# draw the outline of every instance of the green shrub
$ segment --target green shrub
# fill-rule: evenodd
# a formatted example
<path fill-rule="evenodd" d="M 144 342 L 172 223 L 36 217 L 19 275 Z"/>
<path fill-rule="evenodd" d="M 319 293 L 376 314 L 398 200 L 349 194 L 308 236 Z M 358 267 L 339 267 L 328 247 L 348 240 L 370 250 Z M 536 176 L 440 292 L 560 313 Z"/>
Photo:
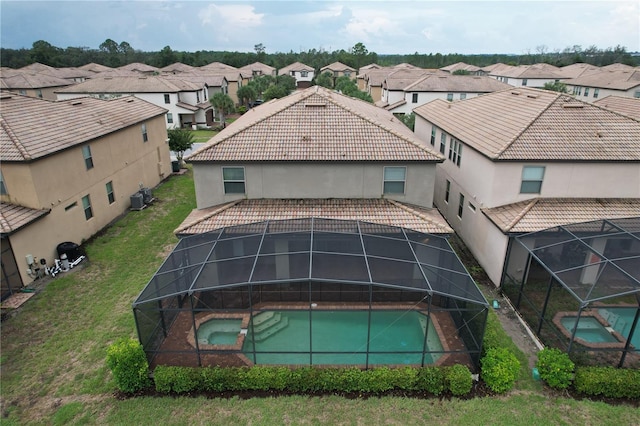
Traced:
<path fill-rule="evenodd" d="M 122 391 L 128 393 L 132 393 L 145 388 L 150 385 L 148 364 L 144 350 L 138 341 L 130 338 L 121 338 L 110 346 L 107 350 L 106 364 L 111 371 L 117 386 Z"/>
<path fill-rule="evenodd" d="M 541 379 L 545 381 L 550 387 L 557 389 L 565 389 L 570 386 L 573 378 L 575 365 L 570 359 L 567 353 L 555 348 L 546 348 L 538 353 L 538 359 L 536 363 Z"/>
<path fill-rule="evenodd" d="M 154 371 L 154 379 L 156 391 L 164 393 L 168 393 L 172 392 L 179 393 L 185 393 L 193 391 L 197 391 L 202 389 L 199 369 L 186 367 L 168 366 L 158 366 Z"/>
<path fill-rule="evenodd" d="M 434 366 L 429 366 L 418 369 L 416 383 L 416 389 L 425 391 L 436 396 L 441 394 L 445 389 L 445 373 L 443 368 Z"/>
<path fill-rule="evenodd" d="M 520 363 L 514 354 L 506 348 L 492 348 L 487 351 L 485 356 L 481 360 L 481 376 L 484 381 L 491 390 L 497 393 L 502 393 L 512 389 L 518 375 L 520 368 Z"/>
<path fill-rule="evenodd" d="M 200 369 L 200 373 L 201 376 L 200 381 L 203 390 L 213 392 L 220 392 L 226 390 L 226 378 L 228 375 L 228 369 L 219 367 L 208 367 Z M 156 381 L 156 388 L 157 386 L 157 379 Z"/>
<path fill-rule="evenodd" d="M 574 386 L 575 390 L 581 393 L 592 396 L 601 396 L 613 398 L 631 398 L 635 399 L 640 398 L 640 370 L 624 369 L 619 369 L 611 367 L 577 367 L 575 373 Z"/>
<path fill-rule="evenodd" d="M 450 392 L 456 396 L 460 396 L 468 394 L 471 390 L 473 385 L 470 371 L 465 365 L 458 364 L 445 368 L 445 381 Z"/>
<path fill-rule="evenodd" d="M 392 388 L 409 391 L 417 389 L 417 383 L 418 369 L 410 367 L 403 367 L 405 368 L 389 369 L 389 382 Z"/>

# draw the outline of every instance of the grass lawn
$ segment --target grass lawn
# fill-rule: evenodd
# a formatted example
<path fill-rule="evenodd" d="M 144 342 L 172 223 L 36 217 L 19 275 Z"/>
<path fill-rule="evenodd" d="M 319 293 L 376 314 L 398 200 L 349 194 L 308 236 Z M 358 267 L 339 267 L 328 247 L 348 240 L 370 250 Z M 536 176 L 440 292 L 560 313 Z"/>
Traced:
<path fill-rule="evenodd" d="M 217 134 L 218 132 L 211 130 L 207 130 L 201 129 L 199 130 L 193 130 L 192 133 L 194 137 L 193 140 L 194 143 L 204 143 L 208 142 L 211 138 Z"/>
<path fill-rule="evenodd" d="M 151 398 L 116 399 L 113 395 L 115 387 L 104 361 L 106 349 L 119 336 L 136 336 L 131 304 L 177 241 L 173 231 L 196 205 L 191 171 L 181 176 L 173 176 L 153 192 L 158 201 L 145 210 L 130 213 L 86 246 L 89 261 L 84 267 L 57 277 L 22 307 L 19 314 L 1 323 L 1 404 L 3 425 L 44 424 L 179 424 L 248 424 L 259 425 L 292 424 L 474 424 L 517 425 L 548 424 L 640 424 L 640 410 L 625 406 L 610 406 L 600 402 L 581 401 L 545 394 L 523 374 L 516 389 L 507 396 L 467 400 L 443 399 L 422 400 L 394 397 L 362 399 L 292 397 L 251 399 Z"/>

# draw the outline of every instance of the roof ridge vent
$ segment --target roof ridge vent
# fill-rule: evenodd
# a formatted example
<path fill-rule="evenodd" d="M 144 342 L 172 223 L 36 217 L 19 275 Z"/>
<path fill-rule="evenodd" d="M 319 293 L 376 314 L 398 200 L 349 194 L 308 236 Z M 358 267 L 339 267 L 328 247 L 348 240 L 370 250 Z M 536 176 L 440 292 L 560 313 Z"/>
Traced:
<path fill-rule="evenodd" d="M 525 95 L 529 98 L 536 99 L 540 96 L 537 94 L 533 94 L 532 93 Z"/>
<path fill-rule="evenodd" d="M 327 105 L 326 103 L 320 102 L 310 102 L 305 104 L 305 107 L 326 107 Z"/>
<path fill-rule="evenodd" d="M 519 95 L 522 94 L 518 91 L 511 91 L 510 93 L 513 95 Z"/>
<path fill-rule="evenodd" d="M 564 108 L 583 108 L 584 105 L 580 103 L 566 103 L 561 106 Z"/>
<path fill-rule="evenodd" d="M 76 102 L 72 102 L 71 105 L 74 106 L 81 105 L 82 103 L 82 101 L 74 101 Z"/>

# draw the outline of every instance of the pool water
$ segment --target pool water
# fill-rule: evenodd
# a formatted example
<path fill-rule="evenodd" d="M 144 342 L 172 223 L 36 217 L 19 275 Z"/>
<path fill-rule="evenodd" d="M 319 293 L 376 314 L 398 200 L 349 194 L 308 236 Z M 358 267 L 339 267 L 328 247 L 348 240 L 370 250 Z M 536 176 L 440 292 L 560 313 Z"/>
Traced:
<path fill-rule="evenodd" d="M 635 308 L 609 308 L 605 309 L 598 309 L 599 314 L 609 323 L 612 328 L 622 335 L 625 339 L 629 337 L 630 330 L 635 316 L 636 310 Z M 640 328 L 638 325 L 634 331 L 634 335 L 630 339 L 632 344 L 636 350 L 640 351 Z"/>
<path fill-rule="evenodd" d="M 369 364 L 421 364 L 425 332 L 428 328 L 428 351 L 443 351 L 443 347 L 433 326 L 426 316 L 416 311 L 371 311 L 371 329 L 368 337 L 369 311 L 311 311 L 311 327 L 309 321 L 310 311 L 273 311 L 263 312 L 254 317 L 253 324 L 249 326 L 243 349 L 244 353 L 257 364 L 351 364 L 366 364 L 367 360 L 366 354 L 369 349 Z M 425 354 L 425 364 L 432 364 L 442 354 Z M 254 358 L 254 343 L 256 353 Z"/>
<path fill-rule="evenodd" d="M 222 345 L 228 345 L 236 343 L 238 335 L 241 330 L 242 319 L 210 319 L 200 325 L 197 332 L 198 342 L 199 344 Z"/>
<path fill-rule="evenodd" d="M 617 343 L 618 341 L 596 318 L 587 316 L 585 316 L 580 318 L 575 336 L 575 337 L 591 343 Z M 572 333 L 575 327 L 577 317 L 563 317 L 560 321 L 564 328 Z"/>

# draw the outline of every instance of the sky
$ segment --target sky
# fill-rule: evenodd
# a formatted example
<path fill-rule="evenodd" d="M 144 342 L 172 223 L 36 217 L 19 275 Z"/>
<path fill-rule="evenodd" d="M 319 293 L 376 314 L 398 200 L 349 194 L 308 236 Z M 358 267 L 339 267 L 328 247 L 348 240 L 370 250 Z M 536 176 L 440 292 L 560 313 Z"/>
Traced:
<path fill-rule="evenodd" d="M 307 51 L 311 49 L 330 51 L 348 50 L 360 41 L 369 51 L 380 54 L 443 53 L 480 54 L 496 53 L 519 54 L 560 51 L 578 44 L 584 49 L 593 45 L 601 49 L 621 45 L 631 52 L 640 51 L 640 1 L 601 0 L 597 1 L 562 0 L 552 1 L 371 1 L 266 1 L 200 1 L 196 0 L 138 1 L 0 1 L 0 45 L 5 48 L 30 48 L 35 41 L 44 40 L 57 47 L 85 47 L 96 49 L 107 39 L 129 43 L 135 50 L 158 51 L 169 45 L 172 50 L 194 52 L 199 50 L 253 52 L 256 44 L 263 44 L 267 53 Z"/>

